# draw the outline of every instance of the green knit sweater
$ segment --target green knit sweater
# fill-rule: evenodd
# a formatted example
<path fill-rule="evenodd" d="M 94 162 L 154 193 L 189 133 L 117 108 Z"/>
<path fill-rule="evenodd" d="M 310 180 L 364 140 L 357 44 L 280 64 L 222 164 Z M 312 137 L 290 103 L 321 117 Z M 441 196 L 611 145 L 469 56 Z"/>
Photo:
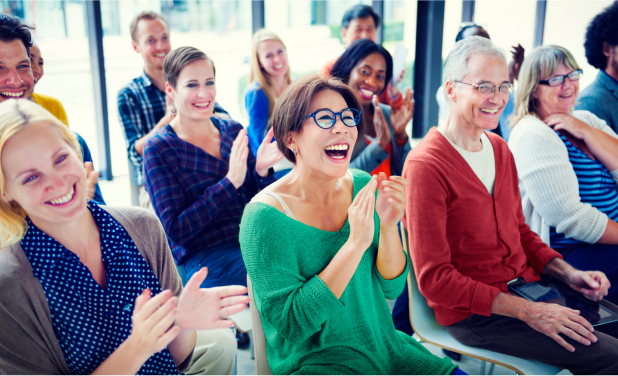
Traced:
<path fill-rule="evenodd" d="M 271 370 L 276 374 L 450 374 L 455 368 L 448 358 L 442 359 L 432 354 L 414 339 L 395 329 L 386 300 L 396 298 L 402 293 L 409 267 L 399 276 L 391 281 L 383 279 L 376 268 L 379 236 L 379 218 L 375 213 L 375 234 L 372 245 L 365 253 L 353 277 L 341 297 L 337 299 L 318 275 L 330 262 L 349 237 L 350 229 L 348 221 L 338 232 L 328 232 L 306 225 L 287 216 L 276 208 L 262 203 L 251 203 L 246 206 L 241 223 L 240 241 L 243 258 L 253 286 L 256 307 L 260 313 L 266 340 L 266 352 Z M 370 179 L 370 174 L 353 169 L 354 197 Z"/>

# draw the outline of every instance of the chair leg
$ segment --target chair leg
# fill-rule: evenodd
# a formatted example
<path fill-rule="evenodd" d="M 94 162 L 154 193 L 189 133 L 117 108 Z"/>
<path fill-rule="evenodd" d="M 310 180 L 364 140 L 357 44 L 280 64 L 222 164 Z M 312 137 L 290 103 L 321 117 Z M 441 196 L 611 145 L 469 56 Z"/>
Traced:
<path fill-rule="evenodd" d="M 253 331 L 251 331 L 249 332 L 250 340 L 250 349 L 251 359 L 254 360 L 255 358 L 254 348 Z"/>
<path fill-rule="evenodd" d="M 495 365 L 494 363 L 490 363 L 488 374 L 491 375 L 493 375 Z"/>
<path fill-rule="evenodd" d="M 233 369 L 232 371 L 232 375 L 238 375 L 237 369 L 238 357 L 238 350 L 236 350 L 235 358 L 234 363 Z M 232 332 L 233 330 L 234 337 L 236 337 L 236 327 L 232 327 Z"/>
<path fill-rule="evenodd" d="M 486 368 L 486 361 L 481 361 L 480 375 L 485 375 L 486 373 L 485 374 Z"/>

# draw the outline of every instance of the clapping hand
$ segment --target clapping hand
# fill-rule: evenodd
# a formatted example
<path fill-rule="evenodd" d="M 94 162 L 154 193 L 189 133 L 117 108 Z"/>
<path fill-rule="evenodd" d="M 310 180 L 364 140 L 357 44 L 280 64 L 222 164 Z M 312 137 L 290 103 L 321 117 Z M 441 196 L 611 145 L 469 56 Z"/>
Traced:
<path fill-rule="evenodd" d="M 265 177 L 268 173 L 269 169 L 283 158 L 283 155 L 278 148 L 276 141 L 271 142 L 274 133 L 274 129 L 270 128 L 262 142 L 259 147 L 257 151 L 256 160 L 256 171 L 260 176 Z"/>
<path fill-rule="evenodd" d="M 394 77 L 392 81 L 388 83 L 387 88 L 389 94 L 391 98 L 396 98 L 399 94 L 400 92 L 398 88 L 399 83 L 404 79 L 406 74 L 406 71 L 405 66 L 401 71 L 398 77 Z"/>
<path fill-rule="evenodd" d="M 93 164 L 92 162 L 84 162 L 84 166 L 86 174 L 87 190 L 87 199 L 92 200 L 96 192 L 96 185 L 100 176 L 99 172 L 94 171 Z"/>
<path fill-rule="evenodd" d="M 384 172 L 380 172 L 377 178 L 378 184 L 378 195 L 376 203 L 376 210 L 380 220 L 381 227 L 387 227 L 396 226 L 403 216 L 406 200 L 405 189 L 408 183 L 405 178 L 397 176 L 391 176 L 387 178 L 386 174 Z"/>
<path fill-rule="evenodd" d="M 207 268 L 203 268 L 196 272 L 187 283 L 182 292 L 178 301 L 178 312 L 176 316 L 176 323 L 181 329 L 202 330 L 233 327 L 234 323 L 224 318 L 246 309 L 249 302 L 249 297 L 241 294 L 247 293 L 247 288 L 243 286 L 229 286 L 200 289 L 200 286 L 206 277 L 207 273 Z"/>
<path fill-rule="evenodd" d="M 413 92 L 409 87 L 406 91 L 406 95 L 403 102 L 402 106 L 398 111 L 391 107 L 391 123 L 395 132 L 395 137 L 399 140 L 407 140 L 408 136 L 406 132 L 406 127 L 412 118 L 414 111 L 414 105 Z"/>
<path fill-rule="evenodd" d="M 247 169 L 247 158 L 249 153 L 247 132 L 246 129 L 242 129 L 237 136 L 233 143 L 230 153 L 229 162 L 228 161 L 229 169 L 226 176 L 234 186 L 237 189 L 243 184 L 246 177 Z"/>
<path fill-rule="evenodd" d="M 382 149 L 385 149 L 390 141 L 391 137 L 390 130 L 387 123 L 382 110 L 379 105 L 378 97 L 374 95 L 373 99 L 374 109 L 373 123 L 376 135 L 377 142 Z"/>
<path fill-rule="evenodd" d="M 355 242 L 355 246 L 360 250 L 367 250 L 373 241 L 375 230 L 374 218 L 375 204 L 375 193 L 377 186 L 377 177 L 374 176 L 357 194 L 348 210 L 348 220 L 350 227 L 350 232 L 349 239 Z"/>
<path fill-rule="evenodd" d="M 519 72 L 524 59 L 525 50 L 519 43 L 517 46 L 513 46 L 511 51 L 513 59 L 509 65 L 509 80 L 512 84 L 518 78 Z"/>

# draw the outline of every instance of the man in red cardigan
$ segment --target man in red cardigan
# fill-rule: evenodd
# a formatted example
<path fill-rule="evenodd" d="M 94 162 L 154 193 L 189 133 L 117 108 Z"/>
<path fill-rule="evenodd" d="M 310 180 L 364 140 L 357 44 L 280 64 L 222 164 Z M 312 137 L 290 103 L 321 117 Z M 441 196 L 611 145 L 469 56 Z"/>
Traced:
<path fill-rule="evenodd" d="M 478 37 L 471 37 L 458 42 L 447 58 L 443 73 L 445 91 L 451 105 L 448 122 L 429 132 L 421 144 L 410 153 L 405 164 L 403 175 L 410 183 L 406 189 L 408 199 L 404 223 L 409 233 L 411 259 L 415 269 L 420 290 L 434 310 L 439 323 L 447 327 L 452 336 L 463 343 L 519 357 L 533 359 L 569 370 L 575 374 L 618 374 L 618 330 L 612 323 L 594 329 L 577 311 L 553 304 L 531 302 L 508 293 L 507 282 L 522 276 L 527 282 L 538 281 L 542 273 L 559 279 L 592 300 L 601 300 L 607 293 L 609 282 L 602 272 L 576 270 L 564 261 L 561 256 L 547 245 L 526 225 L 522 211 L 515 164 L 506 142 L 498 136 L 483 130 L 495 128 L 512 89 L 509 78 L 504 52 L 493 46 L 490 40 Z"/>

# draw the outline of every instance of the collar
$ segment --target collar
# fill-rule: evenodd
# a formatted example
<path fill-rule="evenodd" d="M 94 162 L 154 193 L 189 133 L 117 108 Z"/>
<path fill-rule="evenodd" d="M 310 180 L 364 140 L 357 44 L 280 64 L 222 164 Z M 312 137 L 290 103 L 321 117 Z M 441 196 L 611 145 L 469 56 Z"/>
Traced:
<path fill-rule="evenodd" d="M 618 90 L 618 80 L 608 74 L 603 70 L 600 70 L 599 74 L 599 78 L 605 85 L 608 89 L 613 90 Z M 610 84 L 613 87 L 609 87 Z"/>
<path fill-rule="evenodd" d="M 144 68 L 140 77 L 142 79 L 144 86 L 152 86 L 153 84 L 152 80 L 150 78 L 146 73 Z"/>

